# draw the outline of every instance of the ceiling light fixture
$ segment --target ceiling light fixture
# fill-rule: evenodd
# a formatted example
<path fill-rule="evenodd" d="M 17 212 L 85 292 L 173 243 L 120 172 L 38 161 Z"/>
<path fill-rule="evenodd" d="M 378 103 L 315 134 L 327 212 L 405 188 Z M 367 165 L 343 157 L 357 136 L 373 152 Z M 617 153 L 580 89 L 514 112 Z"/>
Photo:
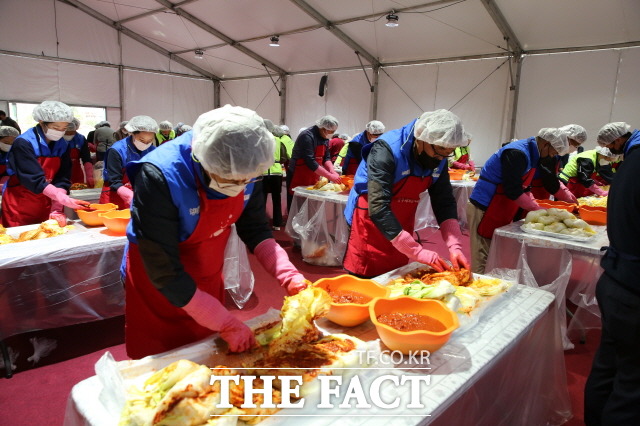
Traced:
<path fill-rule="evenodd" d="M 279 43 L 279 36 L 275 35 L 270 38 L 270 42 L 269 46 L 276 47 L 280 46 Z"/>
<path fill-rule="evenodd" d="M 200 49 L 196 49 L 195 52 L 195 58 L 199 59 L 203 59 L 204 53 L 204 51 Z"/>
<path fill-rule="evenodd" d="M 394 11 L 390 11 L 392 12 L 390 13 L 386 16 L 387 22 L 385 25 L 388 27 L 399 27 L 399 22 L 398 24 L 399 19 L 398 15 L 396 15 Z"/>

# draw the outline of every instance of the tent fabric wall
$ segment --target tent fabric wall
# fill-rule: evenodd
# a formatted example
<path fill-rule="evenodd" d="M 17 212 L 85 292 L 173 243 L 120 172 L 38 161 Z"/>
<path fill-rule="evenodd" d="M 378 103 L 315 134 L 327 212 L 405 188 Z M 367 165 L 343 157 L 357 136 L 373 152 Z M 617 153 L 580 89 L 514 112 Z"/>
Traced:
<path fill-rule="evenodd" d="M 276 124 L 280 124 L 280 97 L 276 88 L 271 80 L 263 78 L 264 79 L 258 79 L 227 81 L 221 84 L 220 92 L 220 100 L 221 106 L 228 104 L 235 106 L 241 106 L 256 111 L 262 118 L 271 120 Z M 281 84 L 278 82 L 278 90 Z M 278 78 L 274 76 L 274 81 Z"/>
<path fill-rule="evenodd" d="M 123 74 L 125 97 L 123 119 L 127 120 L 135 115 L 149 115 L 159 122 L 167 119 L 174 124 L 182 122 L 192 125 L 199 115 L 212 109 L 214 105 L 213 83 L 207 80 L 173 76 L 146 72 L 125 70 Z"/>
<path fill-rule="evenodd" d="M 627 121 L 634 127 L 640 120 L 637 101 L 640 84 L 640 75 L 637 71 L 640 60 L 640 48 L 591 51 L 557 54 L 528 56 L 524 58 L 516 127 L 516 137 L 523 138 L 536 135 L 541 127 L 557 127 L 572 123 L 580 124 L 587 129 L 588 137 L 585 148 L 595 148 L 597 131 L 605 124 L 611 121 Z"/>

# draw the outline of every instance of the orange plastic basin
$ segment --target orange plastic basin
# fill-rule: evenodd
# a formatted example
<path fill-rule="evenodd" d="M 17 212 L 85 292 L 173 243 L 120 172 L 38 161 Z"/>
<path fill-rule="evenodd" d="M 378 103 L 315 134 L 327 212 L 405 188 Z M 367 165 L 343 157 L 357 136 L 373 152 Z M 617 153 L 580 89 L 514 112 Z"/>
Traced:
<path fill-rule="evenodd" d="M 350 327 L 358 325 L 366 321 L 369 317 L 369 306 L 373 299 L 379 297 L 387 297 L 389 293 L 389 289 L 378 284 L 374 281 L 355 277 L 351 275 L 342 275 L 336 277 L 319 279 L 314 285 L 325 290 L 330 293 L 340 290 L 349 290 L 357 292 L 370 298 L 368 302 L 363 304 L 355 303 L 331 303 L 331 307 L 327 315 L 328 319 L 342 326 Z"/>
<path fill-rule="evenodd" d="M 88 211 L 79 209 L 75 211 L 82 222 L 89 226 L 104 226 L 103 220 L 98 214 L 115 210 L 118 206 L 116 204 L 108 203 L 106 204 L 90 204 L 90 208 L 96 210 L 92 211 Z"/>
<path fill-rule="evenodd" d="M 126 229 L 131 217 L 129 208 L 124 210 L 115 210 L 108 212 L 98 214 L 103 220 L 104 224 L 109 230 L 115 234 L 120 235 L 126 235 Z"/>
<path fill-rule="evenodd" d="M 370 318 L 375 326 L 381 340 L 390 350 L 397 350 L 405 354 L 416 351 L 425 350 L 435 352 L 448 341 L 453 331 L 458 328 L 459 322 L 456 314 L 440 301 L 431 299 L 416 299 L 405 295 L 394 299 L 382 298 L 375 299 L 369 306 Z M 428 316 L 440 321 L 447 329 L 437 332 L 419 330 L 411 331 L 400 331 L 388 325 L 380 323 L 377 319 L 378 316 L 386 313 L 410 313 Z"/>
<path fill-rule="evenodd" d="M 550 208 L 554 208 L 566 210 L 572 213 L 577 210 L 577 205 L 569 203 L 563 201 L 541 200 L 536 200 L 537 203 L 542 207 L 546 209 Z"/>
<path fill-rule="evenodd" d="M 463 176 L 465 175 L 466 171 L 462 169 L 449 169 L 448 173 L 449 171 L 450 180 L 462 180 Z"/>
<path fill-rule="evenodd" d="M 607 207 L 583 206 L 579 206 L 579 214 L 582 219 L 586 222 L 593 225 L 606 225 L 607 219 Z"/>
<path fill-rule="evenodd" d="M 354 182 L 354 176 L 352 175 L 344 175 L 346 176 L 341 176 L 342 183 L 350 190 L 353 186 Z"/>

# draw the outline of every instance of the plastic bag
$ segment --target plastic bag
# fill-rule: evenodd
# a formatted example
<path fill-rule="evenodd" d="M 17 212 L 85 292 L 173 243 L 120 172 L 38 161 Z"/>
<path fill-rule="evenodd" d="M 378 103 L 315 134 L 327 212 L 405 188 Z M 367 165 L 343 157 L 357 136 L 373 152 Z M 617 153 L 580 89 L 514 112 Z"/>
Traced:
<path fill-rule="evenodd" d="M 95 163 L 93 171 L 94 183 L 94 188 L 99 188 L 103 187 L 104 183 L 103 177 L 104 163 L 103 161 L 99 161 Z"/>
<path fill-rule="evenodd" d="M 231 231 L 224 254 L 223 276 L 225 288 L 238 308 L 242 309 L 250 297 L 253 291 L 255 281 L 254 276 L 251 270 L 245 244 L 240 239 L 237 234 L 235 224 L 231 225 Z"/>
<path fill-rule="evenodd" d="M 341 266 L 344 251 L 340 252 L 336 247 L 336 242 L 328 229 L 325 211 L 325 207 L 323 202 L 309 199 L 303 205 L 298 213 L 293 219 L 293 230 L 300 236 L 302 256 L 304 261 L 310 264 L 324 266 Z M 310 206 L 313 203 L 316 208 L 313 216 L 309 218 L 311 213 Z M 343 219 L 340 217 L 336 217 L 335 220 Z"/>

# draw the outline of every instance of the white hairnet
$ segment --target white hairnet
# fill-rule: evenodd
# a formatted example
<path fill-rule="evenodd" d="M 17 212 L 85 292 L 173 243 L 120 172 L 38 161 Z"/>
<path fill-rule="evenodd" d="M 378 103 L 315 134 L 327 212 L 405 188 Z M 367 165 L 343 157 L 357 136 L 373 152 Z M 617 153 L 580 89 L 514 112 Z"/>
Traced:
<path fill-rule="evenodd" d="M 201 115 L 194 124 L 192 148 L 195 156 L 201 163 L 205 170 L 226 179 L 241 180 L 254 178 L 270 167 L 274 161 L 275 138 L 267 129 L 265 122 L 256 112 L 242 107 L 226 105 L 225 106 L 208 112 Z"/>
<path fill-rule="evenodd" d="M 127 126 L 128 121 L 122 121 L 119 126 L 120 129 L 125 128 L 126 124 Z"/>
<path fill-rule="evenodd" d="M 429 143 L 447 148 L 454 148 L 460 146 L 466 146 L 469 142 L 464 136 L 464 129 L 461 120 L 454 114 L 447 110 L 439 109 L 439 110 L 423 113 L 415 124 L 414 135 L 416 139 Z"/>
<path fill-rule="evenodd" d="M 631 131 L 631 127 L 627 123 L 623 122 L 613 122 L 605 125 L 599 130 L 597 138 L 597 142 L 600 146 L 604 146 L 610 144 L 617 139 L 623 136 Z"/>
<path fill-rule="evenodd" d="M 188 132 L 188 131 L 192 130 L 192 126 L 191 126 L 184 124 L 180 127 L 180 131 L 184 133 Z"/>
<path fill-rule="evenodd" d="M 289 134 L 290 131 L 289 127 L 285 125 L 282 125 L 280 126 L 282 130 L 285 134 Z"/>
<path fill-rule="evenodd" d="M 276 125 L 275 125 L 272 131 L 275 137 L 281 137 L 285 134 L 281 127 Z"/>
<path fill-rule="evenodd" d="M 560 129 L 556 128 L 541 128 L 538 134 L 538 137 L 548 141 L 557 152 L 561 156 L 566 155 L 569 151 L 569 146 L 567 136 L 565 132 Z"/>
<path fill-rule="evenodd" d="M 560 127 L 560 130 L 564 132 L 568 138 L 577 141 L 581 146 L 587 139 L 587 133 L 585 128 L 579 125 L 575 124 L 571 124 L 564 126 Z"/>
<path fill-rule="evenodd" d="M 158 124 L 159 130 L 172 130 L 173 126 L 171 122 L 164 120 L 166 121 L 163 121 Z"/>
<path fill-rule="evenodd" d="M 275 125 L 272 121 L 268 119 L 264 119 L 264 122 L 267 129 L 269 131 L 272 133 L 274 132 L 276 126 Z"/>
<path fill-rule="evenodd" d="M 331 131 L 335 131 L 338 127 L 339 124 L 337 119 L 334 117 L 330 115 L 326 115 L 316 121 L 316 125 L 320 128 L 322 128 Z"/>
<path fill-rule="evenodd" d="M 74 117 L 71 122 L 67 125 L 67 131 L 77 131 L 80 126 L 80 123 L 78 119 Z"/>
<path fill-rule="evenodd" d="M 594 149 L 597 153 L 606 157 L 613 158 L 618 157 L 612 153 L 609 149 L 603 146 L 598 146 Z"/>
<path fill-rule="evenodd" d="M 134 117 L 129 120 L 125 127 L 126 130 L 131 133 L 137 131 L 158 133 L 158 125 L 156 121 L 152 118 L 148 116 L 140 115 Z"/>
<path fill-rule="evenodd" d="M 46 122 L 65 122 L 70 123 L 73 118 L 73 113 L 71 108 L 67 105 L 58 101 L 44 101 L 33 109 L 32 115 L 34 120 Z"/>
<path fill-rule="evenodd" d="M 366 131 L 373 135 L 380 135 L 385 132 L 385 127 L 383 123 L 377 120 L 373 120 L 368 123 L 367 124 L 365 128 Z"/>
<path fill-rule="evenodd" d="M 15 136 L 16 138 L 20 134 L 18 130 L 13 127 L 9 126 L 0 126 L 0 138 L 6 137 L 9 136 Z"/>

